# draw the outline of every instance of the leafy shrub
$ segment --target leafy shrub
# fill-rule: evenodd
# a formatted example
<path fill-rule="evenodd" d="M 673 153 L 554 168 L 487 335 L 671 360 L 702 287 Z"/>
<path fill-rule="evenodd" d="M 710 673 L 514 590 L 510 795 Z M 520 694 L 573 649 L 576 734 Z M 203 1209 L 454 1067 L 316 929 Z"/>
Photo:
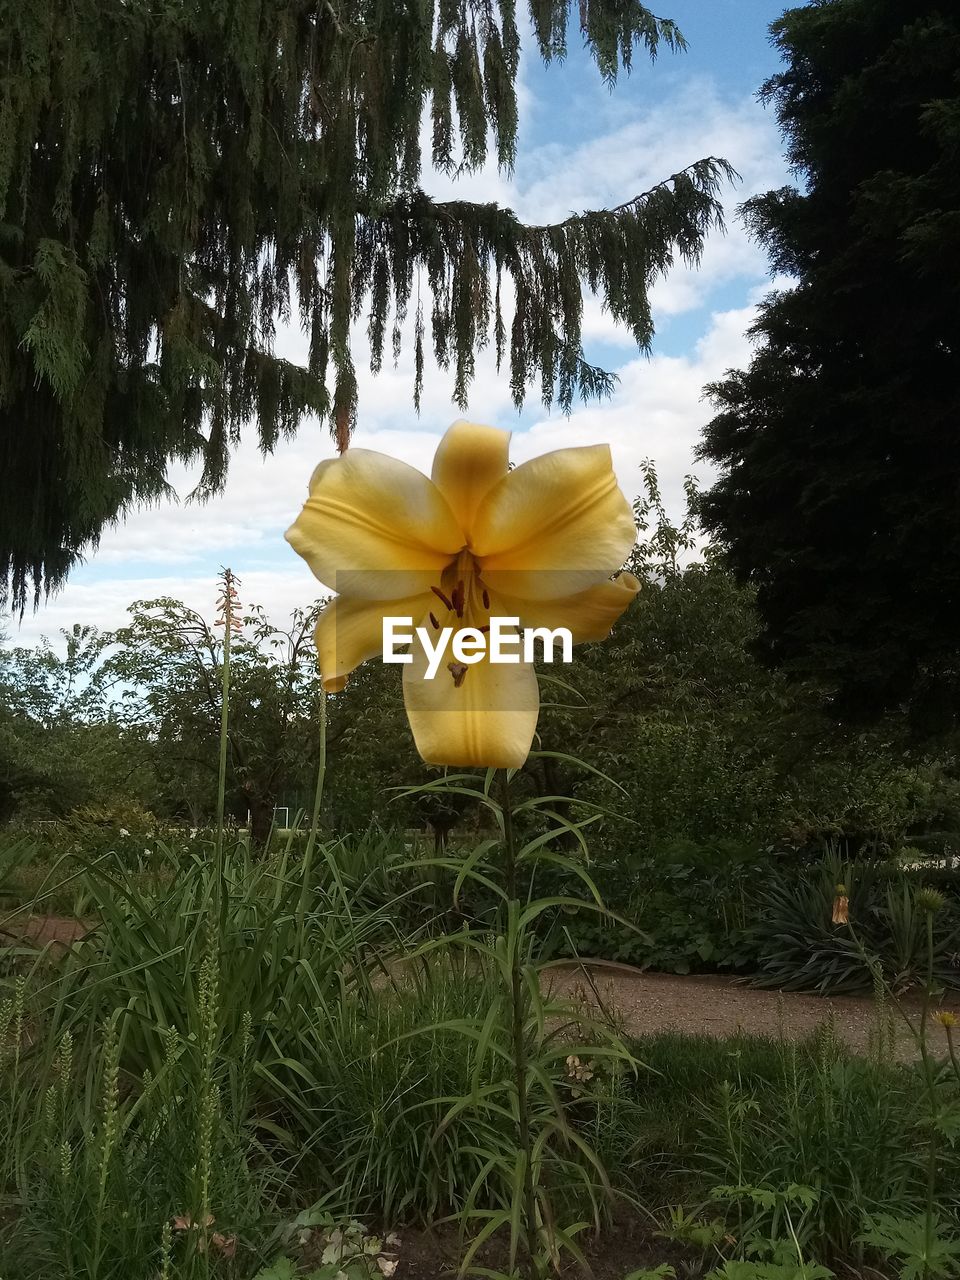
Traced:
<path fill-rule="evenodd" d="M 755 980 L 758 985 L 828 994 L 868 991 L 874 986 L 873 964 L 878 965 L 886 981 L 896 990 L 903 990 L 924 978 L 926 959 L 925 920 L 914 904 L 916 888 L 923 883 L 920 873 L 904 873 L 887 864 L 868 861 L 844 864 L 832 859 L 816 867 L 779 873 L 760 894 L 755 931 L 759 964 Z M 941 984 L 960 987 L 960 911 L 954 896 L 935 920 L 934 976 Z M 844 885 L 849 902 L 850 927 L 831 922 L 838 883 Z"/>
<path fill-rule="evenodd" d="M 751 969 L 755 961 L 751 922 L 757 886 L 766 874 L 766 857 L 753 846 L 721 838 L 706 845 L 687 840 L 667 841 L 646 851 L 634 851 L 611 858 L 602 851 L 591 871 L 606 906 L 629 923 L 625 925 L 612 918 L 582 916 L 566 921 L 556 944 L 559 953 L 621 961 L 642 967 L 683 974 L 706 971 Z"/>
<path fill-rule="evenodd" d="M 118 855 L 88 865 L 83 879 L 92 929 L 71 948 L 44 989 L 44 1002 L 35 1010 L 40 1018 L 55 1011 L 60 1033 L 68 1029 L 77 1037 L 99 1027 L 114 1008 L 121 1008 L 122 1067 L 129 1072 L 158 1071 L 166 1050 L 166 1035 L 171 1028 L 189 1039 L 199 1016 L 199 977 L 211 946 L 215 945 L 220 967 L 221 1000 L 220 1033 L 227 1045 L 239 1040 L 249 1018 L 259 1049 L 275 1025 L 294 1035 L 299 1022 L 310 1019 L 318 1000 L 366 979 L 366 947 L 396 940 L 394 924 L 386 911 L 355 912 L 336 881 L 320 885 L 293 860 L 254 861 L 244 844 L 226 856 L 222 885 L 210 850 L 183 863 L 175 852 L 168 853 L 168 874 L 145 878 L 127 869 Z"/>
<path fill-rule="evenodd" d="M 301 1176 L 345 1212 L 401 1213 L 421 1219 L 471 1203 L 477 1213 L 511 1204 L 516 1163 L 515 1129 L 503 1121 L 513 1083 L 504 1037 L 509 1032 L 499 972 L 472 948 L 430 939 L 425 956 L 410 962 L 402 928 L 410 902 L 421 897 L 408 853 L 379 837 L 358 845 L 339 841 L 317 847 L 310 867 L 290 844 L 265 861 L 254 861 L 245 846 L 227 854 L 222 884 L 212 856 L 182 862 L 171 852 L 169 875 L 149 878 L 127 869 L 119 857 L 105 856 L 82 871 L 91 928 L 41 979 L 28 982 L 29 1002 L 21 1021 L 48 1029 L 30 1048 L 30 1070 L 39 1083 L 55 1080 L 57 1045 L 69 1035 L 78 1060 L 94 1061 L 103 1026 L 114 1026 L 118 1071 L 134 1096 L 166 1074 L 171 1043 L 178 1045 L 178 1070 L 199 1081 L 205 1069 L 205 1028 L 212 1015 L 218 1054 L 245 1063 L 245 1097 L 230 1112 L 252 1125 L 273 1154 L 297 1158 Z M 563 1098 L 569 1098 L 565 1007 L 547 1001 L 529 1011 L 529 1043 L 537 1045 L 530 1120 L 546 1134 L 537 1159 L 556 1174 L 557 1200 L 603 1183 L 581 1143 L 569 1142 Z M 216 960 L 217 1002 L 213 1016 L 205 993 L 211 956 Z M 400 899 L 389 896 L 394 871 L 403 886 Z"/>
<path fill-rule="evenodd" d="M 483 1104 L 497 1080 L 498 1063 L 458 1029 L 466 1012 L 493 1007 L 497 997 L 497 978 L 462 957 L 449 956 L 398 968 L 391 982 L 361 999 L 349 998 L 324 1002 L 293 1036 L 273 1032 L 277 1056 L 264 1055 L 261 1074 L 271 1085 L 288 1127 L 300 1136 L 306 1158 L 336 1197 L 337 1207 L 351 1213 L 373 1212 L 389 1221 L 432 1218 L 457 1209 L 472 1195 L 484 1206 L 509 1201 L 496 1154 L 513 1152 L 514 1129 Z"/>

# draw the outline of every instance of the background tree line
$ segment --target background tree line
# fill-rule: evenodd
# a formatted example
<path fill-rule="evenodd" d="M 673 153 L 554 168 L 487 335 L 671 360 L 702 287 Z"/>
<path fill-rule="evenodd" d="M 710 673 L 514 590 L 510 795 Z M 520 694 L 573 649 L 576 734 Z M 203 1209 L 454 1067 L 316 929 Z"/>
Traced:
<path fill-rule="evenodd" d="M 955 737 L 917 743 L 907 714 L 890 714 L 869 728 L 849 728 L 825 703 L 823 686 L 771 670 L 753 655 L 760 627 L 752 587 L 739 584 L 715 548 L 697 552 L 694 516 L 676 527 L 663 509 L 654 470 L 646 469 L 646 497 L 636 506 L 640 539 L 630 566 L 645 587 L 608 642 L 586 647 L 571 665 L 541 667 L 544 705 L 537 744 L 542 751 L 575 755 L 618 782 L 616 788 L 545 753 L 530 762 L 523 785 L 602 804 L 620 817 L 604 821 L 599 842 L 607 851 L 637 849 L 676 839 L 817 847 L 830 841 L 886 850 L 907 843 L 947 844 L 960 829 L 960 788 Z M 83 806 L 138 806 L 161 821 L 200 826 L 214 813 L 222 633 L 179 601 L 163 599 L 132 604 L 129 624 L 113 632 L 74 627 L 62 646 L 0 649 L 0 804 L 6 821 L 63 817 Z M 275 805 L 308 808 L 317 762 L 320 688 L 311 638 L 317 608 L 296 614 L 286 629 L 277 629 L 257 607 L 249 607 L 232 651 L 229 810 L 242 823 L 249 813 L 258 839 L 267 833 Z M 328 783 L 323 820 L 335 832 L 419 825 L 432 816 L 396 799 L 392 789 L 429 778 L 410 740 L 396 669 L 368 662 L 328 704 Z M 449 815 L 467 829 L 471 816 Z"/>

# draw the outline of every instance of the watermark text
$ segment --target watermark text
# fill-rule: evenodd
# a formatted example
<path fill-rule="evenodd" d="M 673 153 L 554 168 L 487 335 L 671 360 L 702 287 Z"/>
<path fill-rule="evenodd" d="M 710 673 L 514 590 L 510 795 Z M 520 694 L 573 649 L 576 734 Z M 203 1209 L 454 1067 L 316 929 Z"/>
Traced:
<path fill-rule="evenodd" d="M 426 679 L 434 679 L 448 651 L 456 664 L 467 667 L 482 661 L 485 656 L 494 664 L 532 663 L 537 658 L 536 647 L 539 640 L 543 661 L 554 662 L 554 649 L 559 646 L 561 662 L 572 662 L 573 635 L 568 628 L 536 627 L 521 629 L 519 617 L 489 617 L 489 628 L 465 627 L 413 627 L 412 617 L 388 616 L 383 618 L 382 631 L 383 662 L 387 663 L 408 664 L 413 662 L 413 653 L 399 651 L 402 646 L 411 646 L 416 635 L 427 657 Z"/>

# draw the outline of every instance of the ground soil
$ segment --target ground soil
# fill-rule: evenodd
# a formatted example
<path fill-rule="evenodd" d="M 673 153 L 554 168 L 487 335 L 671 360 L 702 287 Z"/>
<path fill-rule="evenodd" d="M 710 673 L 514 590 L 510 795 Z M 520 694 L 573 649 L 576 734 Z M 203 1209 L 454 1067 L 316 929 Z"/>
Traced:
<path fill-rule="evenodd" d="M 592 1231 L 578 1235 L 578 1243 L 590 1265 L 592 1280 L 622 1280 L 638 1268 L 654 1268 L 663 1262 L 673 1265 L 677 1274 L 683 1275 L 682 1263 L 696 1260 L 670 1243 L 656 1237 L 651 1224 L 644 1224 L 636 1215 L 622 1214 L 611 1228 L 607 1228 L 598 1236 Z M 399 1263 L 394 1280 L 442 1280 L 456 1275 L 460 1256 L 458 1231 L 451 1227 L 400 1231 Z M 479 1251 L 475 1264 L 502 1273 L 509 1271 L 509 1261 L 505 1245 L 496 1239 Z M 582 1280 L 583 1272 L 572 1258 L 561 1259 L 560 1274 Z"/>
<path fill-rule="evenodd" d="M 74 918 L 58 916 L 35 916 L 19 917 L 15 915 L 5 915 L 0 933 L 0 946 L 14 944 L 18 941 L 25 941 L 41 947 L 51 943 L 60 947 L 67 947 L 84 936 L 90 926 Z"/>

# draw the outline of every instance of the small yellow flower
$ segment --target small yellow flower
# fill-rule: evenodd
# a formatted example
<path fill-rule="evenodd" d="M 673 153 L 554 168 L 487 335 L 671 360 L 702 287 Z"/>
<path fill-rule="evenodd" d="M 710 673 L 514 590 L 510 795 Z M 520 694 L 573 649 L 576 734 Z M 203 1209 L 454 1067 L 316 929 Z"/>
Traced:
<path fill-rule="evenodd" d="M 584 1063 L 575 1055 L 570 1055 L 565 1059 L 571 1095 L 575 1100 L 585 1095 L 587 1085 L 594 1077 L 594 1061 Z"/>
<path fill-rule="evenodd" d="M 952 1012 L 948 1010 L 939 1010 L 933 1014 L 934 1019 L 946 1028 L 952 1028 L 956 1026 L 958 1021 L 956 1015 Z"/>
<path fill-rule="evenodd" d="M 574 643 L 603 639 L 640 588 L 635 576 L 625 573 L 612 580 L 628 556 L 636 537 L 631 508 L 618 487 L 608 445 L 557 450 L 508 469 L 509 432 L 460 421 L 448 429 L 437 450 L 430 479 L 406 463 L 376 452 L 355 448 L 315 468 L 306 504 L 285 536 L 320 581 L 339 594 L 321 615 L 315 637 L 324 689 L 337 693 L 358 664 L 382 652 L 384 616 L 411 617 L 414 625 L 439 633 L 444 626 L 488 630 L 490 617 L 518 617 L 521 627 L 569 628 Z M 532 663 L 492 664 L 487 655 L 468 667 L 454 662 L 428 680 L 425 648 L 418 638 L 403 675 L 404 700 L 417 748 L 427 763 L 474 767 L 519 767 L 527 757 L 539 717 L 539 691 Z"/>

